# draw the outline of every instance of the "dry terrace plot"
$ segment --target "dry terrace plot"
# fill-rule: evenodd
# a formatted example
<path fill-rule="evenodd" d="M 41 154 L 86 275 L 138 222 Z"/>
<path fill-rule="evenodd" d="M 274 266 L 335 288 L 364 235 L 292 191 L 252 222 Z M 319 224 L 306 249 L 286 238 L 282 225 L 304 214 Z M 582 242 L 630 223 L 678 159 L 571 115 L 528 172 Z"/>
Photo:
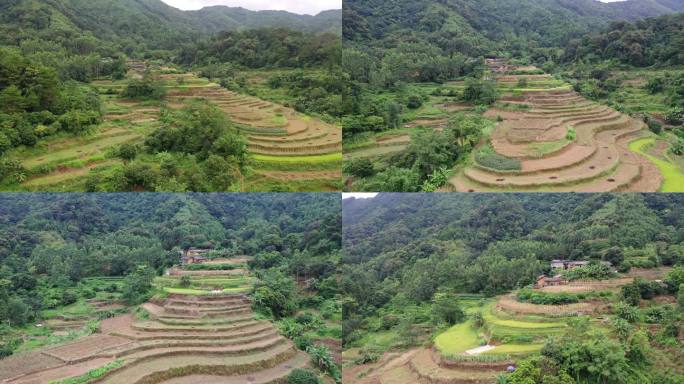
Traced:
<path fill-rule="evenodd" d="M 75 362 L 96 354 L 110 348 L 130 344 L 130 340 L 125 338 L 107 335 L 92 335 L 87 337 L 80 339 L 75 342 L 52 348 L 46 349 L 43 353 L 59 359 L 65 362 Z"/>
<path fill-rule="evenodd" d="M 299 113 L 289 108 L 253 97 L 229 91 L 215 84 L 208 84 L 204 86 L 171 91 L 168 96 L 171 103 L 182 104 L 188 100 L 197 99 L 205 99 L 216 105 L 229 116 L 248 137 L 250 151 L 257 154 L 277 156 L 298 155 L 319 155 L 337 152 L 341 152 L 341 128 Z"/>
<path fill-rule="evenodd" d="M 655 174 L 648 160 L 629 150 L 627 146 L 630 141 L 646 133 L 644 124 L 609 108 L 597 105 L 586 100 L 571 90 L 559 89 L 551 89 L 531 92 L 523 92 L 521 96 L 504 97 L 506 103 L 526 105 L 530 109 L 523 112 L 490 111 L 488 115 L 499 115 L 505 120 L 497 126 L 491 137 L 491 145 L 500 159 L 491 158 L 486 165 L 477 163 L 460 171 L 450 182 L 454 190 L 466 192 L 503 191 L 520 191 L 531 190 L 560 192 L 656 191 L 662 178 Z M 503 160 L 507 163 L 518 162 L 520 169 L 506 168 L 496 169 Z M 511 79 L 521 76 L 507 76 Z"/>

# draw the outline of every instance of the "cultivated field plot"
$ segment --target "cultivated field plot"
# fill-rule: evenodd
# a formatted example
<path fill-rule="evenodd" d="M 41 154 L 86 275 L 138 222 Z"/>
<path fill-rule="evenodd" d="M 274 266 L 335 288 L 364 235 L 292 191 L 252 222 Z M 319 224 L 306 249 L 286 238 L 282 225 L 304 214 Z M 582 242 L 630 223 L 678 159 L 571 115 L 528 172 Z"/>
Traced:
<path fill-rule="evenodd" d="M 404 151 L 410 144 L 413 136 L 422 131 L 442 131 L 448 126 L 449 118 L 456 113 L 471 110 L 475 107 L 470 104 L 453 102 L 452 98 L 445 96 L 438 96 L 430 95 L 420 108 L 408 109 L 402 115 L 402 127 L 377 133 L 369 133 L 361 142 L 345 145 L 344 156 L 345 160 L 361 158 L 378 159 L 390 156 Z M 440 86 L 436 84 L 411 84 L 410 88 L 417 93 L 433 93 Z M 463 85 L 454 83 L 447 88 L 454 91 L 463 89 Z"/>
<path fill-rule="evenodd" d="M 101 332 L 63 345 L 0 361 L 0 376 L 8 383 L 41 383 L 83 375 L 94 369 L 106 367 L 102 376 L 87 383 L 128 383 L 132 384 L 167 383 L 183 384 L 198 383 L 268 383 L 281 382 L 293 369 L 308 366 L 310 359 L 305 353 L 297 351 L 289 340 L 283 337 L 270 322 L 255 318 L 249 298 L 244 293 L 229 293 L 219 290 L 198 291 L 191 293 L 171 293 L 155 298 L 141 306 L 145 311 L 138 317 L 127 315 L 107 319 L 102 322 Z M 250 278 L 225 275 L 219 278 L 212 275 L 208 277 L 196 276 L 190 280 L 200 286 L 211 285 L 210 280 L 220 285 L 228 281 L 241 290 L 249 289 L 252 283 Z M 168 276 L 159 280 L 166 286 L 179 283 L 180 279 Z M 246 260 L 242 259 L 234 262 L 241 265 Z"/>
<path fill-rule="evenodd" d="M 451 188 L 461 192 L 516 191 L 573 192 L 604 192 L 619 191 L 652 192 L 661 190 L 663 182 L 662 172 L 646 157 L 629 149 L 629 143 L 648 134 L 645 124 L 610 108 L 593 103 L 585 99 L 560 81 L 548 75 L 507 75 L 499 78 L 498 87 L 504 96 L 498 104 L 485 115 L 492 117 L 499 117 L 503 120 L 495 129 L 490 138 L 489 150 L 477 149 L 473 157 L 472 165 L 458 171 L 455 177 L 450 180 Z"/>

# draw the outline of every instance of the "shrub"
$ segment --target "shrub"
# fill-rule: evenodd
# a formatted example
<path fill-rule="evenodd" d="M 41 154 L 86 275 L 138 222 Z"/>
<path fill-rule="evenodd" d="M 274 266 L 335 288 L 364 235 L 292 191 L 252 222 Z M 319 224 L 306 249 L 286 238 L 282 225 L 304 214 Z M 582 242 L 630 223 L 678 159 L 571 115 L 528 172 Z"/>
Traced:
<path fill-rule="evenodd" d="M 495 102 L 497 97 L 495 83 L 492 81 L 486 81 L 474 79 L 466 79 L 466 87 L 464 91 L 463 99 L 466 101 L 481 104 L 489 105 Z"/>
<path fill-rule="evenodd" d="M 486 146 L 475 152 L 475 161 L 481 166 L 492 169 L 502 171 L 514 171 L 521 170 L 521 163 L 519 160 L 506 157 L 495 152 L 491 146 Z"/>
<path fill-rule="evenodd" d="M 568 127 L 567 133 L 566 135 L 566 139 L 570 141 L 574 141 L 576 138 L 576 132 L 574 128 L 572 127 Z"/>
<path fill-rule="evenodd" d="M 317 375 L 312 371 L 300 368 L 296 368 L 290 373 L 287 378 L 287 384 L 318 384 L 319 382 Z"/>
<path fill-rule="evenodd" d="M 662 124 L 650 117 L 645 115 L 644 120 L 648 127 L 652 132 L 656 134 L 660 134 L 662 131 Z"/>
<path fill-rule="evenodd" d="M 135 159 L 138 153 L 139 149 L 137 145 L 125 143 L 125 144 L 120 145 L 117 152 L 117 156 L 122 159 L 128 161 Z"/>
<path fill-rule="evenodd" d="M 684 123 L 684 108 L 680 107 L 676 107 L 668 111 L 668 112 L 665 118 L 668 123 L 674 125 L 680 125 Z"/>
<path fill-rule="evenodd" d="M 522 289 L 518 292 L 517 299 L 521 302 L 528 302 L 539 305 L 560 305 L 577 303 L 584 298 L 579 295 L 568 293 L 550 293 L 535 291 L 528 289 Z"/>
<path fill-rule="evenodd" d="M 166 96 L 166 91 L 162 82 L 146 74 L 141 80 L 135 79 L 130 80 L 123 92 L 121 97 L 140 100 L 163 100 Z"/>
<path fill-rule="evenodd" d="M 326 372 L 338 382 L 341 378 L 340 372 L 331 355 L 329 350 L 326 346 L 322 345 L 311 345 L 306 351 L 311 357 L 313 364 L 320 369 L 325 372 Z"/>
<path fill-rule="evenodd" d="M 612 278 L 616 277 L 615 272 L 611 268 L 607 266 L 602 264 L 597 263 L 595 264 L 590 264 L 584 267 L 575 268 L 565 272 L 564 277 L 568 280 L 581 280 L 585 279 L 592 280 L 600 280 Z"/>
<path fill-rule="evenodd" d="M 676 138 L 671 142 L 670 147 L 670 152 L 675 155 L 680 156 L 684 155 L 684 140 L 680 138 Z"/>
<path fill-rule="evenodd" d="M 423 103 L 423 98 L 419 95 L 412 95 L 408 97 L 407 107 L 411 109 L 416 109 L 421 107 Z"/>
<path fill-rule="evenodd" d="M 635 323 L 639 321 L 641 316 L 637 308 L 628 304 L 624 302 L 619 302 L 615 308 L 615 313 L 618 317 L 627 321 L 631 323 Z"/>
<path fill-rule="evenodd" d="M 179 282 L 179 286 L 185 288 L 189 287 L 191 284 L 191 277 L 188 275 L 182 275 Z"/>
<path fill-rule="evenodd" d="M 67 291 L 64 291 L 60 300 L 61 305 L 69 305 L 75 303 L 78 299 L 78 295 L 74 294 L 76 293 L 70 290 L 65 290 Z"/>

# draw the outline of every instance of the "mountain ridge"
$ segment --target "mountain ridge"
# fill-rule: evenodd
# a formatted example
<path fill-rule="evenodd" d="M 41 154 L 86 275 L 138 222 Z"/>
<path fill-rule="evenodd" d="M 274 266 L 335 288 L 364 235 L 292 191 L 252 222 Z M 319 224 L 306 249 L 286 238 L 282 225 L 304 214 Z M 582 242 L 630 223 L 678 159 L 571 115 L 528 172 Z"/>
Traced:
<path fill-rule="evenodd" d="M 324 11 L 317 15 L 301 15 L 284 11 L 257 11 L 221 6 L 210 7 L 195 11 L 181 11 L 159 0 L 8 0 L 0 4 L 0 42 L 12 45 L 30 36 L 35 32 L 43 33 L 48 40 L 56 36 L 72 36 L 76 38 L 89 33 L 95 37 L 107 41 L 115 41 L 121 45 L 144 45 L 154 49 L 170 49 L 182 43 L 196 40 L 221 31 L 266 28 L 286 28 L 305 33 L 330 33 L 341 34 L 341 10 Z M 333 22 L 339 18 L 340 22 Z"/>

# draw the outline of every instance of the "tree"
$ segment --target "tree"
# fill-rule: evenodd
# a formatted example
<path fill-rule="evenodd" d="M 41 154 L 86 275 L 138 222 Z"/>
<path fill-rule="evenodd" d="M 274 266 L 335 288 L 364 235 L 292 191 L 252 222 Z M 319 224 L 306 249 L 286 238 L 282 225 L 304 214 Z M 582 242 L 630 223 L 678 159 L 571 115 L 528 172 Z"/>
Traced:
<path fill-rule="evenodd" d="M 375 173 L 373 164 L 370 159 L 364 158 L 351 159 L 351 160 L 344 163 L 344 172 L 353 176 L 363 178 L 372 176 Z"/>
<path fill-rule="evenodd" d="M 453 325 L 462 322 L 465 318 L 465 313 L 461 308 L 453 293 L 441 292 L 437 292 L 433 298 L 432 311 L 433 320 L 439 323 L 443 322 L 449 325 Z"/>
<path fill-rule="evenodd" d="M 135 159 L 139 150 L 139 149 L 138 145 L 125 143 L 125 144 L 120 145 L 119 149 L 118 150 L 118 156 L 122 159 L 128 161 Z"/>
<path fill-rule="evenodd" d="M 423 98 L 419 95 L 410 95 L 407 102 L 407 107 L 411 109 L 416 109 L 421 107 L 423 103 Z"/>
<path fill-rule="evenodd" d="M 624 260 L 624 256 L 622 248 L 616 246 L 608 249 L 603 256 L 603 260 L 609 262 L 614 266 L 619 266 Z"/>
<path fill-rule="evenodd" d="M 385 110 L 386 108 L 386 113 L 385 122 L 388 127 L 393 129 L 400 128 L 402 124 L 402 119 L 401 115 L 402 111 L 401 105 L 395 102 L 391 102 L 386 105 Z"/>
<path fill-rule="evenodd" d="M 478 104 L 482 104 L 489 105 L 494 103 L 497 98 L 497 94 L 495 84 L 493 81 L 473 79 L 475 78 L 471 78 L 467 79 L 463 97 L 464 101 L 472 102 Z"/>
<path fill-rule="evenodd" d="M 29 308 L 24 301 L 17 297 L 9 299 L 7 306 L 7 320 L 9 320 L 10 324 L 14 326 L 23 326 L 29 321 L 30 317 L 30 313 Z"/>
<path fill-rule="evenodd" d="M 294 298 L 297 291 L 293 279 L 276 270 L 269 270 L 259 274 L 260 280 L 255 286 L 253 297 L 254 306 L 259 310 L 264 310 L 270 313 L 277 318 L 285 317 L 294 313 L 297 308 L 297 304 Z"/>
<path fill-rule="evenodd" d="M 154 77 L 150 74 L 146 73 L 141 80 L 135 79 L 130 80 L 120 96 L 126 98 L 142 100 L 163 100 L 166 96 L 166 90 L 162 81 Z"/>
<path fill-rule="evenodd" d="M 27 103 L 24 97 L 22 96 L 21 91 L 16 85 L 11 85 L 0 92 L 0 111 L 8 113 L 15 113 L 24 111 L 27 107 Z"/>
<path fill-rule="evenodd" d="M 212 154 L 204 163 L 202 167 L 207 178 L 212 187 L 212 191 L 228 191 L 235 182 L 238 181 L 241 175 L 239 165 L 234 162 L 231 162 L 220 156 Z"/>
<path fill-rule="evenodd" d="M 147 300 L 152 287 L 152 283 L 154 278 L 154 272 L 148 265 L 138 265 L 134 271 L 125 278 L 123 291 L 122 293 L 122 297 L 128 304 L 133 305 L 139 304 Z"/>

